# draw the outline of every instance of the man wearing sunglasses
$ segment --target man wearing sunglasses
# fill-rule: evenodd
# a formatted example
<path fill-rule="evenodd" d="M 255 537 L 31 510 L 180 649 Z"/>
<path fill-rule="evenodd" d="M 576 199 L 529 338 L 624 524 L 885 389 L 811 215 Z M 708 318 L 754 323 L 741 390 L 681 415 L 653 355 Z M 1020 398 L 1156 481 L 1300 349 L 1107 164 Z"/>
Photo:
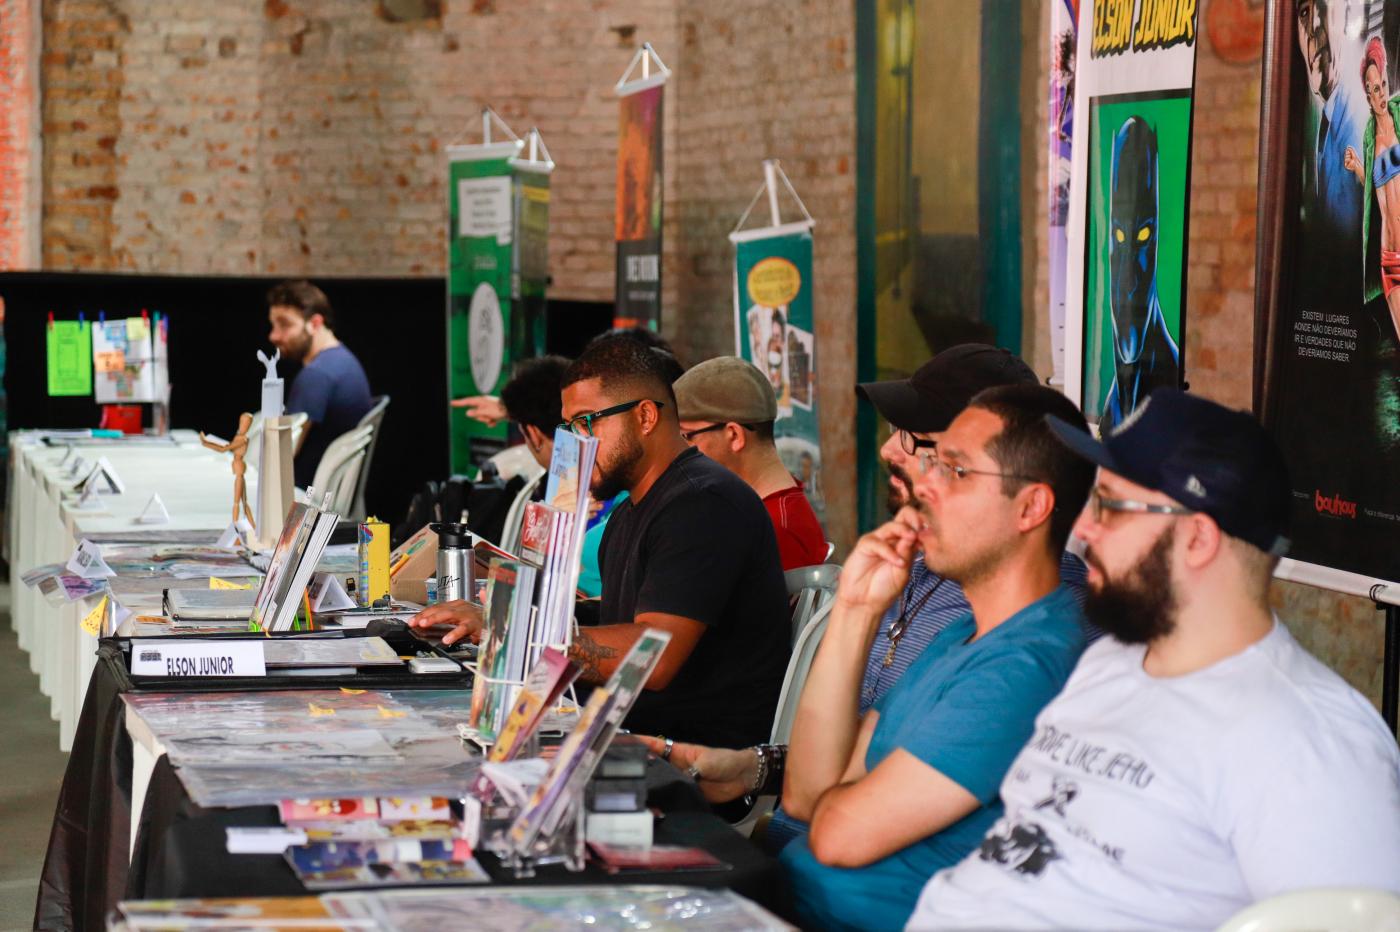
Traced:
<path fill-rule="evenodd" d="M 1363 697 L 1305 651 L 1271 613 L 1267 595 L 1273 570 L 1285 549 L 1291 487 L 1279 448 L 1251 416 L 1172 389 L 1159 389 L 1101 444 L 1076 425 L 1052 424 L 1067 448 L 1099 467 L 1096 486 L 1073 532 L 1087 544 L 1090 595 L 1085 610 L 1109 635 L 1087 651 L 1062 692 L 1045 707 L 1000 788 L 1006 812 L 964 860 L 930 880 L 908 925 L 918 929 L 1014 928 L 1137 929 L 1215 928 L 1255 901 L 1309 887 L 1368 887 L 1400 893 L 1400 753 L 1380 717 Z"/>
<path fill-rule="evenodd" d="M 914 488 L 915 502 L 887 524 L 862 538 L 845 563 L 830 620 L 799 701 L 788 758 L 784 805 L 792 815 L 810 822 L 810 834 L 787 845 L 781 856 L 804 927 L 882 929 L 902 927 L 914 906 L 922 879 L 966 856 L 1000 815 L 999 788 L 1007 768 L 1032 731 L 1036 714 L 1063 686 L 1087 641 L 1077 597 L 1061 580 L 1061 559 L 1068 534 L 1092 483 L 1093 470 L 1058 443 L 1044 421 L 1048 413 L 1084 425 L 1075 405 L 1052 388 L 1015 384 L 983 391 L 947 426 Z M 858 720 L 852 716 L 869 652 L 883 615 L 903 591 L 917 550 L 931 570 L 959 583 L 971 608 L 930 643 L 894 686 Z"/>
<path fill-rule="evenodd" d="M 753 365 L 738 357 L 726 356 L 700 362 L 674 383 L 682 439 L 735 474 L 758 493 L 774 525 L 783 570 L 825 563 L 827 551 L 825 535 L 801 484 L 781 460 L 773 434 L 778 411 L 776 398 L 768 378 Z"/>

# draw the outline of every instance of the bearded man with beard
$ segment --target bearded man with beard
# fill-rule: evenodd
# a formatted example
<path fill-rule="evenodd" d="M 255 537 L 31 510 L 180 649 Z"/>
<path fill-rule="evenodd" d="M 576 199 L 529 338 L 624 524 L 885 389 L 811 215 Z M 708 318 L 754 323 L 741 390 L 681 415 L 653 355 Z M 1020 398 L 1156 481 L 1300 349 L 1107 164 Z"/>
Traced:
<path fill-rule="evenodd" d="M 305 413 L 309 419 L 294 461 L 294 475 L 297 486 L 310 486 L 321 458 L 333 440 L 356 427 L 373 405 L 370 387 L 364 370 L 356 356 L 340 342 L 333 330 L 333 312 L 329 300 L 320 289 L 306 280 L 282 282 L 268 292 L 269 341 L 280 351 L 282 358 L 303 366 L 292 382 L 285 406 L 286 414 Z"/>
<path fill-rule="evenodd" d="M 628 498 L 614 508 L 598 551 L 602 583 L 599 626 L 580 627 L 569 653 L 582 668 L 581 681 L 605 683 L 647 627 L 668 631 L 672 638 L 624 724 L 631 730 L 730 748 L 750 746 L 769 737 L 790 653 L 790 616 L 774 528 L 760 499 L 745 482 L 686 443 L 681 436 L 669 371 L 662 356 L 632 338 L 613 336 L 594 342 L 565 371 L 561 381 L 563 420 L 576 433 L 599 440 L 591 488 L 592 497 L 602 501 L 626 490 Z M 463 602 L 425 609 L 412 623 L 422 629 L 450 622 L 458 626 L 443 639 L 449 643 L 480 630 L 480 612 Z"/>
<path fill-rule="evenodd" d="M 1052 424 L 1065 446 L 1099 467 L 1097 482 L 1073 532 L 1086 544 L 1090 594 L 1085 611 L 1108 635 L 1086 652 L 1063 690 L 1037 717 L 1035 734 L 1013 762 L 1000 791 L 1006 811 L 973 854 L 930 880 L 907 927 L 914 929 L 1214 929 L 1254 902 L 1313 887 L 1363 887 L 1400 893 L 1400 750 L 1371 703 L 1304 650 L 1270 611 L 1267 588 L 1285 549 L 1291 487 L 1279 448 L 1253 417 L 1172 389 L 1159 389 L 1101 444 L 1076 424 Z"/>

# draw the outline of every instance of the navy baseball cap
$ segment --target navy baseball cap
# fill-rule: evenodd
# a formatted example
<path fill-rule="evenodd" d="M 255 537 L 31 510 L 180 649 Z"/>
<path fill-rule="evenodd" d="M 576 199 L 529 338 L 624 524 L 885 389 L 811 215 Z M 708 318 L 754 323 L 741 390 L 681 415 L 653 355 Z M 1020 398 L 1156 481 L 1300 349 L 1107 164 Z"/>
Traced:
<path fill-rule="evenodd" d="M 1285 461 L 1276 443 L 1253 416 L 1172 388 L 1158 388 L 1100 442 L 1082 430 L 1050 415 L 1050 429 L 1075 453 L 1129 481 L 1167 495 L 1185 507 L 1209 515 L 1224 532 L 1278 557 L 1289 547 L 1287 533 L 1292 491 Z"/>
<path fill-rule="evenodd" d="M 1023 360 L 1007 350 L 987 344 L 967 343 L 948 348 L 923 365 L 908 379 L 857 384 L 857 393 L 871 402 L 883 417 L 897 429 L 920 433 L 943 432 L 981 390 L 1002 385 L 1039 383 L 1037 376 Z"/>

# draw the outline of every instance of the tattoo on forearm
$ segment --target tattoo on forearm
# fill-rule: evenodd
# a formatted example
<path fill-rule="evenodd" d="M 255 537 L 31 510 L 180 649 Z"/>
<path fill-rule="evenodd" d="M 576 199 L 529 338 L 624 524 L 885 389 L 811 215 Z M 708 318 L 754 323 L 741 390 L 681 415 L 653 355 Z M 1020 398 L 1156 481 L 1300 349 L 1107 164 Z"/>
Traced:
<path fill-rule="evenodd" d="M 581 666 L 580 678 L 586 681 L 598 683 L 606 679 L 601 667 L 602 662 L 617 657 L 619 653 L 617 649 L 597 642 L 583 631 L 578 631 L 569 652 L 570 657 Z"/>

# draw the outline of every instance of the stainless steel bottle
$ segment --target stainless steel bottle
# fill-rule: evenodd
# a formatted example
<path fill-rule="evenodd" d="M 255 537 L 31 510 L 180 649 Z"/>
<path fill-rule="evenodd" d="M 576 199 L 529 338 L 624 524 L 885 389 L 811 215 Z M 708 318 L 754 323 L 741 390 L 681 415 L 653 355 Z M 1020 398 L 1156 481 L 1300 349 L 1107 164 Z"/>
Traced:
<path fill-rule="evenodd" d="M 430 526 L 438 535 L 437 574 L 436 598 L 438 603 L 461 599 L 472 599 L 474 595 L 474 556 L 472 548 L 472 537 L 466 525 L 457 523 L 435 523 Z"/>

